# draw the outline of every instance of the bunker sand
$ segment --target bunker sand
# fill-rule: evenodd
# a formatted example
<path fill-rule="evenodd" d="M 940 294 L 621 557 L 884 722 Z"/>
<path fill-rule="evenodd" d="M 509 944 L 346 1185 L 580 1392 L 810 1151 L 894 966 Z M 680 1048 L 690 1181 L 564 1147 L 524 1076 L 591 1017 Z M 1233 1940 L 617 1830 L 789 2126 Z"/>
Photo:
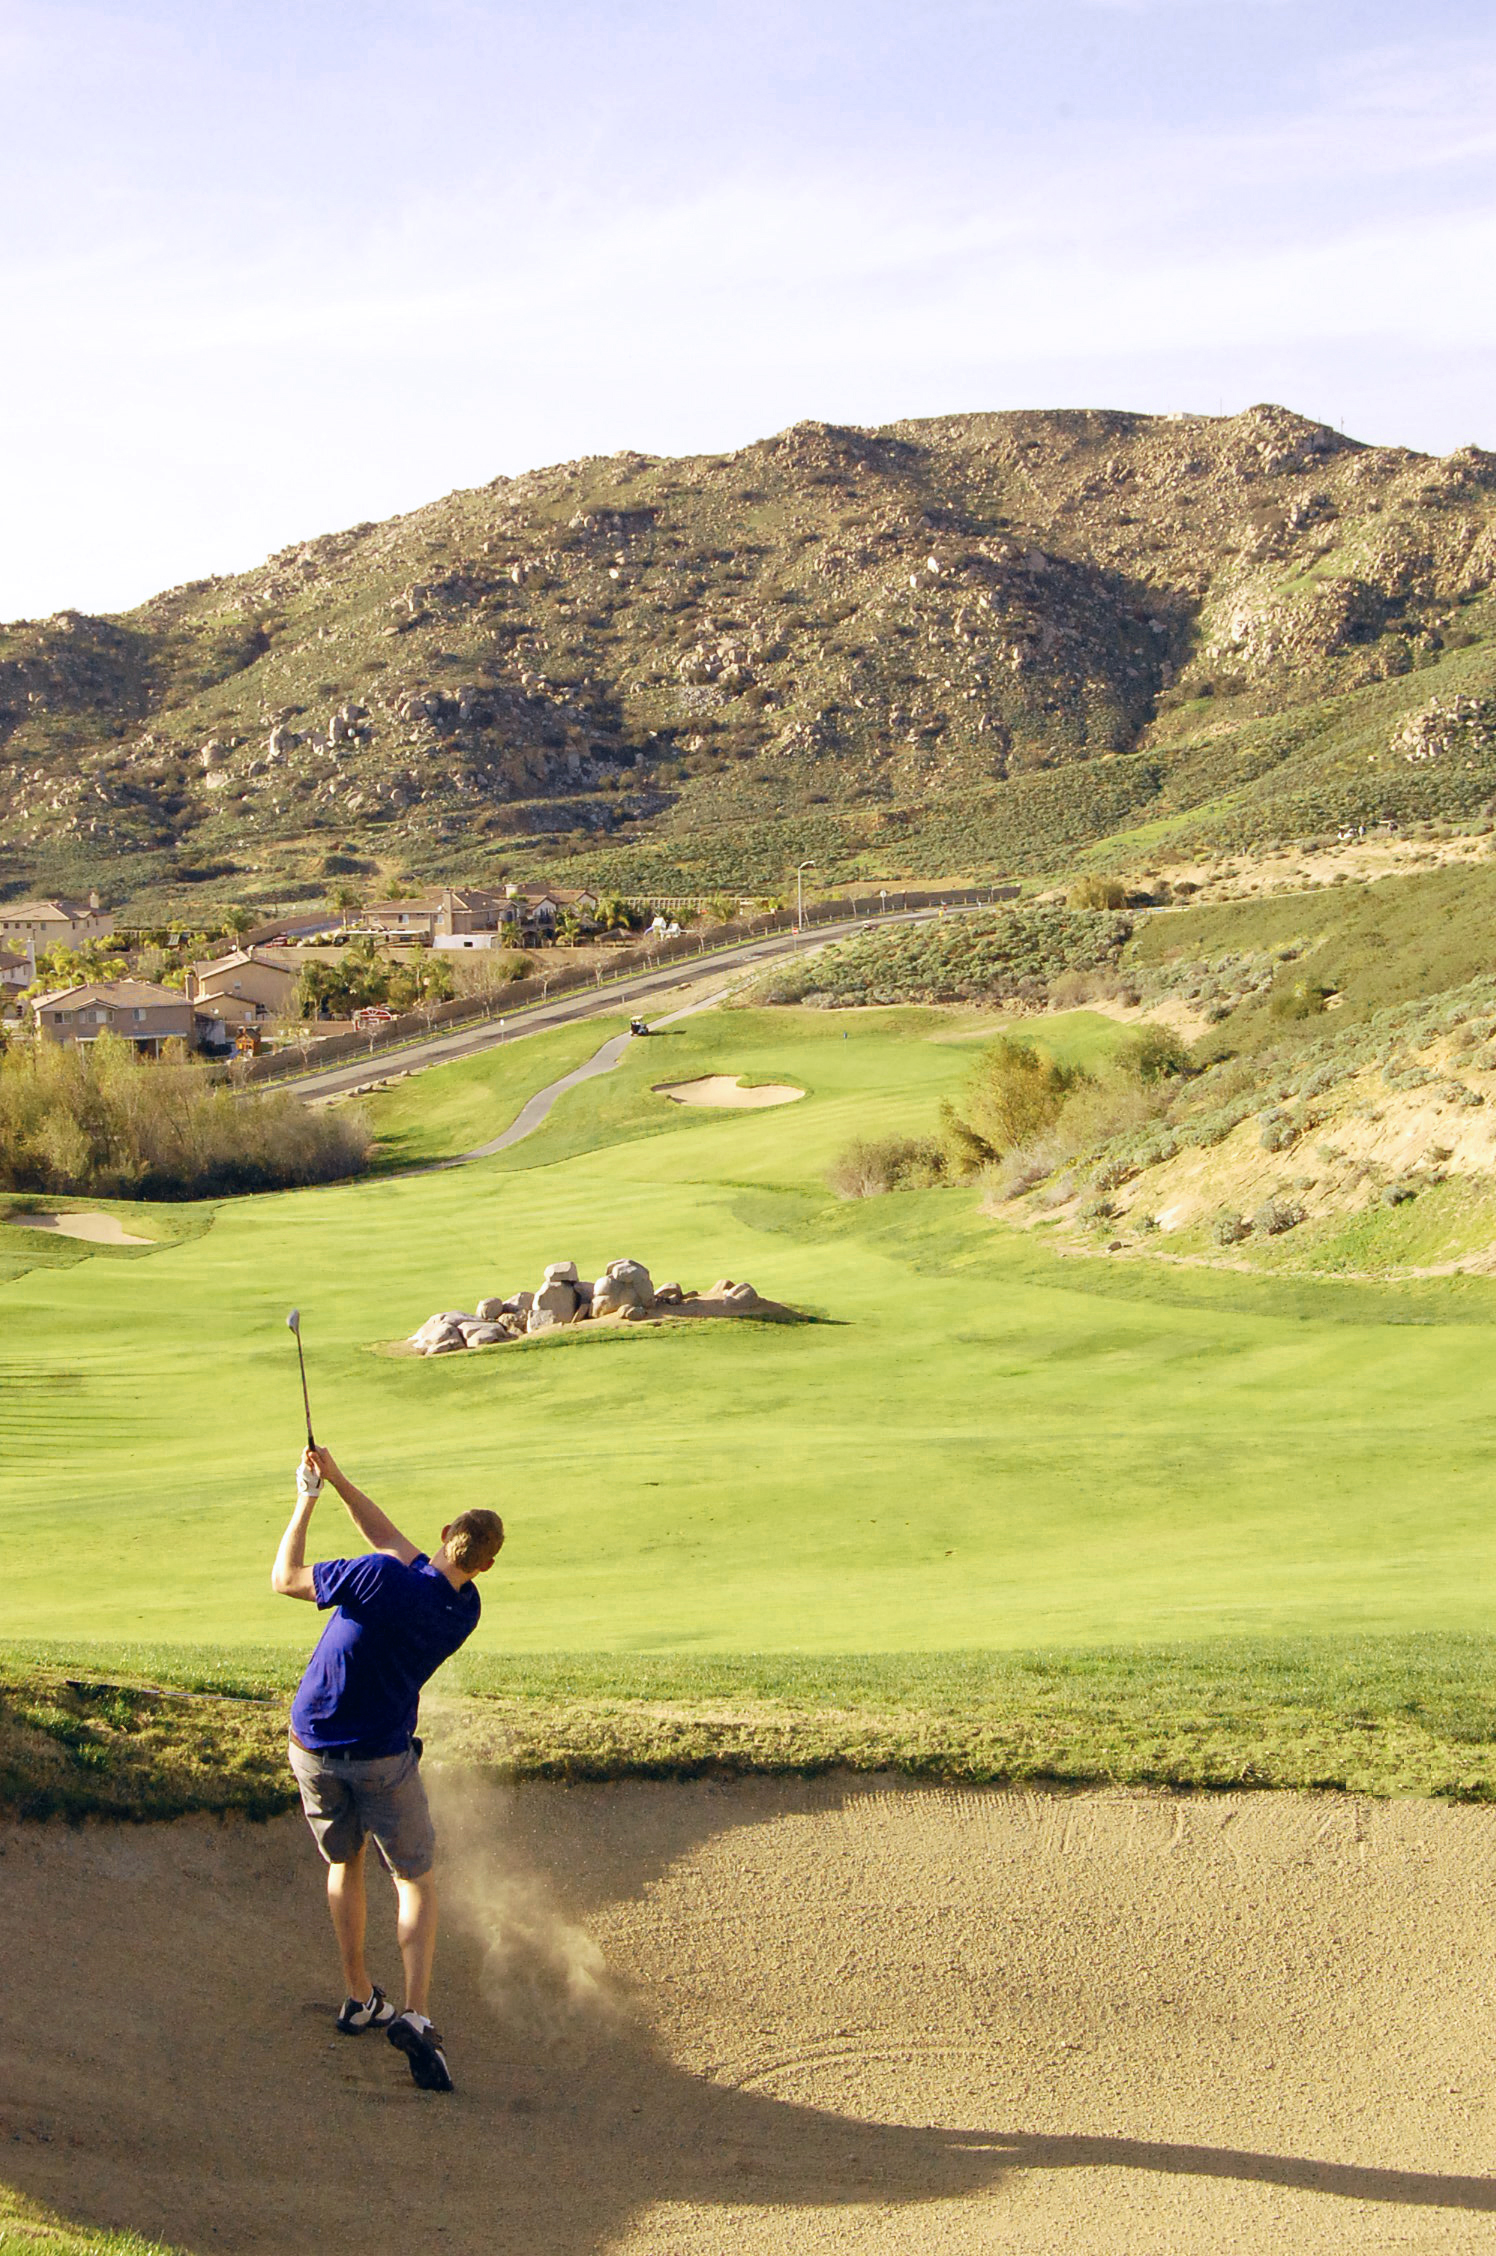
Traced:
<path fill-rule="evenodd" d="M 12 1213 L 4 1218 L 11 1226 L 43 1229 L 93 1243 L 118 1246 L 138 1246 L 155 1243 L 151 1238 L 127 1232 L 116 1216 L 100 1211 L 53 1213 L 30 1212 Z"/>
<path fill-rule="evenodd" d="M 421 2096 L 386 2042 L 340 2039 L 319 1866 L 298 1819 L 121 1828 L 12 1827 L 0 1834 L 0 1925 L 10 1941 L 0 2069 L 0 2149 L 6 2179 L 78 2219 L 138 2229 L 190 2250 L 362 2252 L 372 2245 L 558 2256 L 1015 2251 L 1070 2256 L 1488 2249 L 1496 2210 L 1490 2048 L 1496 1811 L 1323 1798 L 965 1793 L 841 1781 L 491 1789 L 446 1772 L 434 1781 L 449 1856 L 437 2006 L 460 2087 L 450 2100 Z M 375 1977 L 395 1976 L 388 1891 L 380 1881 L 370 1908 Z"/>
<path fill-rule="evenodd" d="M 680 1105 L 719 1109 L 764 1109 L 794 1102 L 802 1099 L 806 1091 L 793 1085 L 772 1083 L 745 1086 L 738 1075 L 712 1075 L 677 1084 L 655 1084 L 655 1092 Z"/>

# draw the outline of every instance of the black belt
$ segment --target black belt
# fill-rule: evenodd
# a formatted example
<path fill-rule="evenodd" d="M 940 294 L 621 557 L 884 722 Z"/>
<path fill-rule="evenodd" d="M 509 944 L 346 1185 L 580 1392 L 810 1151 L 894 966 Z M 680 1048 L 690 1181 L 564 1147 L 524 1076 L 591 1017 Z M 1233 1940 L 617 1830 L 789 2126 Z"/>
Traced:
<path fill-rule="evenodd" d="M 307 1747 L 292 1730 L 289 1735 L 292 1744 L 315 1760 L 325 1762 L 340 1762 L 391 1759 L 395 1756 L 413 1751 L 419 1759 L 423 1751 L 423 1741 L 417 1736 L 412 1735 L 403 1746 L 393 1749 L 381 1747 L 376 1750 L 356 1744 L 352 1747 L 334 1750 Z"/>

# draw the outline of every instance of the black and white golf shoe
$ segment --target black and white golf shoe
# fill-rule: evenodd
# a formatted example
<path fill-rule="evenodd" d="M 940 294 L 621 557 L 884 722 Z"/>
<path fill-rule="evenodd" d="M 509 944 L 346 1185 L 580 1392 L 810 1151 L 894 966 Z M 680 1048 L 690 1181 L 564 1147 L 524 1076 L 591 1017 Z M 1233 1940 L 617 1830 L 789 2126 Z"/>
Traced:
<path fill-rule="evenodd" d="M 388 2027 L 396 2017 L 394 2009 L 378 1986 L 374 1986 L 369 1998 L 362 2002 L 351 1996 L 346 1998 L 337 2018 L 337 2028 L 340 2033 L 354 2035 L 373 2027 Z"/>
<path fill-rule="evenodd" d="M 407 2011 L 393 2018 L 387 2030 L 389 2041 L 406 2055 L 412 2077 L 420 2089 L 436 2092 L 450 2092 L 455 2088 L 445 2058 L 440 2034 L 428 2020 Z"/>

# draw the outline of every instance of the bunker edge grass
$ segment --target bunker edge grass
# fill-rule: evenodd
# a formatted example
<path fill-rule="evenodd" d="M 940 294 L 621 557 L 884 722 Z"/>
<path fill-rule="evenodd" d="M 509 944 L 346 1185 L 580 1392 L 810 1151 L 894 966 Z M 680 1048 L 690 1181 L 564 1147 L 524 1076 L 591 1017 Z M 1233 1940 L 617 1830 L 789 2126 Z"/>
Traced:
<path fill-rule="evenodd" d="M 422 1714 L 430 1761 L 519 1779 L 602 1780 L 891 1773 L 940 1785 L 1133 1786 L 1189 1791 L 1272 1787 L 1496 1802 L 1496 1637 L 1431 1633 L 1408 1636 L 1274 1640 L 1218 1639 L 1196 1645 L 1081 1650 L 803 1655 L 562 1654 L 461 1656 L 434 1681 Z M 300 1661 L 290 1654 L 208 1654 L 203 1648 L 0 1645 L 0 1803 L 12 1816 L 152 1820 L 199 1812 L 268 1818 L 295 1806 L 285 1758 L 286 1712 Z"/>
<path fill-rule="evenodd" d="M 51 2210 L 0 2183 L 0 2256 L 174 2256 L 174 2252 L 163 2244 L 128 2231 L 115 2232 L 69 2223 Z"/>

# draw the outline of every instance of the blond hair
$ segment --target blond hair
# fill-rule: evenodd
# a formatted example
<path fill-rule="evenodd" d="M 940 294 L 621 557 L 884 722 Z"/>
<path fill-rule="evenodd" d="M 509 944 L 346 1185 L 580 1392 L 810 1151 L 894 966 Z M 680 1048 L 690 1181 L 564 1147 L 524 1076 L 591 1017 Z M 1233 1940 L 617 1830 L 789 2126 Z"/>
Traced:
<path fill-rule="evenodd" d="M 454 1566 L 468 1573 L 475 1573 L 492 1565 L 503 1545 L 505 1533 L 501 1517 L 494 1511 L 484 1508 L 474 1508 L 463 1512 L 452 1522 L 444 1537 L 445 1554 Z"/>

